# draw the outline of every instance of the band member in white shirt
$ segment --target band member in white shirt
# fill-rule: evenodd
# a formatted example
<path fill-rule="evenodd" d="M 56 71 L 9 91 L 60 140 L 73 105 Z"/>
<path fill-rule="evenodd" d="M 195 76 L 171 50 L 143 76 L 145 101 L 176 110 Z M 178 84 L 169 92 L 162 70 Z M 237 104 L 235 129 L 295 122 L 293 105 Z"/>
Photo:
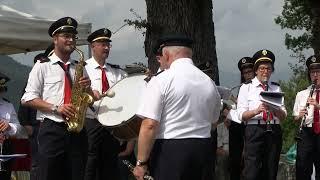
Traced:
<path fill-rule="evenodd" d="M 192 57 L 192 40 L 184 35 L 168 35 L 159 39 L 157 49 L 162 65 L 166 70 L 151 79 L 148 84 L 142 99 L 137 115 L 143 118 L 139 136 L 137 162 L 134 172 L 135 177 L 139 180 L 141 180 L 149 168 L 151 175 L 158 180 L 173 180 L 180 179 L 189 180 L 201 179 L 205 169 L 213 165 L 212 159 L 214 155 L 211 148 L 210 132 L 212 123 L 218 120 L 220 113 L 220 96 L 215 84 L 212 80 L 193 64 Z"/>
<path fill-rule="evenodd" d="M 120 144 L 118 140 L 113 137 L 109 130 L 104 127 L 97 119 L 98 101 L 90 108 L 88 108 L 87 113 L 86 128 L 88 136 L 88 159 L 86 167 L 85 180 L 108 179 L 119 179 L 119 169 L 117 168 L 118 162 L 118 155 L 120 152 Z M 102 28 L 95 31 L 89 35 L 87 39 L 90 44 L 92 52 L 92 57 L 86 61 L 86 69 L 92 84 L 92 88 L 102 94 L 119 81 L 128 75 L 118 66 L 107 63 L 107 59 L 111 49 L 111 31 L 106 28 Z"/>
<path fill-rule="evenodd" d="M 299 180 L 311 179 L 313 171 L 313 166 L 314 164 L 316 175 L 316 179 L 320 179 L 320 154 L 319 156 L 320 151 L 319 147 L 320 143 L 320 139 L 319 112 L 320 107 L 319 102 L 320 90 L 320 57 L 315 55 L 308 57 L 306 64 L 308 69 L 308 73 L 309 79 L 312 83 L 308 88 L 297 93 L 293 110 L 294 120 L 302 124 L 297 135 L 297 145 L 296 168 L 296 179 Z"/>
<path fill-rule="evenodd" d="M 279 160 L 282 144 L 282 133 L 280 125 L 280 121 L 286 118 L 286 110 L 283 103 L 281 107 L 272 109 L 265 103 L 262 102 L 260 98 L 260 91 L 282 92 L 281 91 L 279 84 L 269 81 L 269 80 L 274 69 L 275 56 L 270 50 L 260 50 L 253 55 L 255 77 L 252 81 L 242 85 L 238 94 L 237 107 L 239 118 L 246 123 L 245 134 L 244 177 L 245 180 L 255 180 L 259 179 L 276 180 Z"/>
<path fill-rule="evenodd" d="M 5 139 L 11 136 L 15 136 L 21 129 L 21 126 L 18 120 L 16 112 L 12 103 L 10 103 L 7 99 L 3 98 L 8 89 L 7 84 L 6 84 L 10 79 L 5 75 L 1 73 L 0 74 L 0 143 L 2 146 L 2 154 L 12 154 L 12 147 L 10 141 Z M 3 180 L 10 180 L 11 178 L 11 170 L 10 166 L 12 161 L 9 161 L 5 162 L 1 162 L 2 167 L 2 171 L 0 171 L 0 179 Z"/>
<path fill-rule="evenodd" d="M 245 125 L 242 121 L 242 123 L 238 123 L 237 121 L 230 120 L 229 133 L 229 146 L 230 152 L 229 150 L 230 170 L 230 180 L 239 180 L 241 176 L 242 172 L 243 153 L 244 143 L 244 139 Z M 254 74 L 253 67 L 254 63 L 251 57 L 242 57 L 238 62 L 238 68 L 241 74 L 241 77 L 240 84 L 248 82 L 252 79 L 254 78 Z M 237 111 L 232 109 L 231 108 L 230 113 L 234 113 L 236 115 L 232 116 L 228 115 L 227 118 L 237 118 L 238 121 Z"/>
<path fill-rule="evenodd" d="M 64 17 L 54 22 L 49 28 L 48 33 L 52 38 L 54 45 L 54 51 L 47 61 L 37 62 L 30 73 L 25 92 L 21 99 L 22 104 L 30 106 L 41 112 L 41 115 L 44 119 L 40 126 L 38 137 L 39 149 L 39 179 L 44 180 L 80 180 L 84 179 L 84 174 L 87 155 L 87 138 L 85 129 L 82 129 L 79 133 L 75 132 L 68 132 L 66 122 L 70 118 L 74 116 L 77 111 L 71 103 L 71 90 L 73 84 L 78 83 L 90 94 L 95 95 L 90 87 L 91 81 L 85 74 L 80 78 L 79 82 L 73 82 L 75 74 L 76 61 L 70 59 L 70 55 L 74 50 L 76 42 L 77 26 L 77 21 L 70 17 Z M 94 95 L 96 101 L 99 98 Z"/>

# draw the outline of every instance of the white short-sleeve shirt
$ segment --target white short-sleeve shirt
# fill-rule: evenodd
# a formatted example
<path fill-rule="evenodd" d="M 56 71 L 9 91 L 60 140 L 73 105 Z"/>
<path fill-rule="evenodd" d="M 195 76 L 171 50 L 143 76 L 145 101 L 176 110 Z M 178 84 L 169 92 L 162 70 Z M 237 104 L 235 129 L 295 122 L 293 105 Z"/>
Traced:
<path fill-rule="evenodd" d="M 194 66 L 192 60 L 188 58 L 181 58 L 174 61 L 169 68 L 151 79 L 147 86 L 143 95 L 142 100 L 137 112 L 137 115 L 143 117 L 152 119 L 161 123 L 157 135 L 156 139 L 173 139 L 196 138 L 206 138 L 210 137 L 211 124 L 219 119 L 220 112 L 221 100 L 216 86 L 214 82 L 198 68 Z"/>
<path fill-rule="evenodd" d="M 32 69 L 29 75 L 27 86 L 26 86 L 24 95 L 22 96 L 21 100 L 26 102 L 38 98 L 42 99 L 47 102 L 56 105 L 61 106 L 64 102 L 64 96 L 65 76 L 65 72 L 58 63 L 59 61 L 63 62 L 55 53 L 49 57 L 50 61 L 46 62 L 37 62 Z M 41 112 L 37 117 L 47 118 L 57 122 L 64 122 L 64 119 L 60 116 L 50 112 Z M 69 71 L 72 81 L 74 80 L 75 69 L 76 63 L 74 60 L 69 60 L 66 64 L 70 64 Z M 86 76 L 85 68 L 84 70 L 84 76 Z"/>

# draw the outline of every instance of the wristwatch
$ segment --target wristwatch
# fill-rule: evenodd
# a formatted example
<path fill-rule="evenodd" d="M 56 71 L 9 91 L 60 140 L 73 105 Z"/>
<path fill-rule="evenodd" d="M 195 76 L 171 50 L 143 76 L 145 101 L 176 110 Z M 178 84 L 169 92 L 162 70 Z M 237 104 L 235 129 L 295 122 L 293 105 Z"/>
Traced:
<path fill-rule="evenodd" d="M 54 114 L 58 114 L 58 106 L 57 105 L 53 105 L 51 108 L 51 112 Z"/>
<path fill-rule="evenodd" d="M 144 161 L 138 160 L 137 159 L 136 166 L 143 166 L 147 165 L 148 161 Z"/>

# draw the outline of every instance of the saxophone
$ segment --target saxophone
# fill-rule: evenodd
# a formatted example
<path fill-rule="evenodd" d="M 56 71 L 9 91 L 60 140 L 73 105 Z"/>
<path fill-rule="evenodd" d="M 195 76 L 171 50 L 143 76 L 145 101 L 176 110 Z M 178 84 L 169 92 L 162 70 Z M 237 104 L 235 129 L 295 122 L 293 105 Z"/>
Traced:
<path fill-rule="evenodd" d="M 88 107 L 93 101 L 93 97 L 87 93 L 86 94 L 85 88 L 80 86 L 79 81 L 79 80 L 83 75 L 83 71 L 85 64 L 83 52 L 75 47 L 74 46 L 74 50 L 80 55 L 80 59 L 78 63 L 75 68 L 74 85 L 73 83 L 72 89 L 71 100 L 71 104 L 75 107 L 76 111 L 76 114 L 72 117 L 68 119 L 67 119 L 66 123 L 68 127 L 66 129 L 70 132 L 79 132 L 83 129 L 85 118 L 86 111 Z"/>

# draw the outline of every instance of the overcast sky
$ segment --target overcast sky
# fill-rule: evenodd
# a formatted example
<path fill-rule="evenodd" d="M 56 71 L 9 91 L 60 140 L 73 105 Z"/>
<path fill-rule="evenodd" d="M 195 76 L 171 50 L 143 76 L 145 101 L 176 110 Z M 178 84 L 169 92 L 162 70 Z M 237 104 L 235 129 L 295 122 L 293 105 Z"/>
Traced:
<path fill-rule="evenodd" d="M 272 78 L 275 80 L 287 80 L 289 76 L 290 71 L 288 67 L 288 61 L 295 62 L 297 61 L 290 57 L 290 51 L 286 50 L 284 43 L 284 34 L 287 32 L 274 23 L 274 18 L 281 14 L 283 2 L 280 0 L 213 0 L 213 7 L 215 28 L 216 44 L 220 74 L 220 83 L 227 85 L 229 84 L 223 81 L 229 81 L 225 74 L 234 75 L 238 75 L 237 63 L 240 58 L 246 56 L 251 56 L 257 51 L 265 48 L 271 50 L 276 55 L 276 71 Z M 92 1 L 86 0 L 29 0 L 25 1 L 17 0 L 0 0 L 1 4 L 7 5 L 13 8 L 33 15 L 51 19 L 57 19 L 64 16 L 70 16 L 74 17 L 81 22 L 91 22 L 94 30 L 101 28 L 106 27 L 114 31 L 124 24 L 123 20 L 135 17 L 128 11 L 132 8 L 143 17 L 146 17 L 146 6 L 144 0 L 96 0 Z M 110 55 L 109 62 L 122 65 L 137 62 L 142 62 L 146 63 L 143 46 L 144 37 L 141 32 L 137 31 L 132 27 L 125 27 L 112 37 L 113 42 L 112 51 Z M 30 64 L 34 54 L 28 55 L 14 55 L 13 57 L 20 62 Z M 239 81 L 238 77 L 237 79 L 229 83 L 233 84 Z"/>

